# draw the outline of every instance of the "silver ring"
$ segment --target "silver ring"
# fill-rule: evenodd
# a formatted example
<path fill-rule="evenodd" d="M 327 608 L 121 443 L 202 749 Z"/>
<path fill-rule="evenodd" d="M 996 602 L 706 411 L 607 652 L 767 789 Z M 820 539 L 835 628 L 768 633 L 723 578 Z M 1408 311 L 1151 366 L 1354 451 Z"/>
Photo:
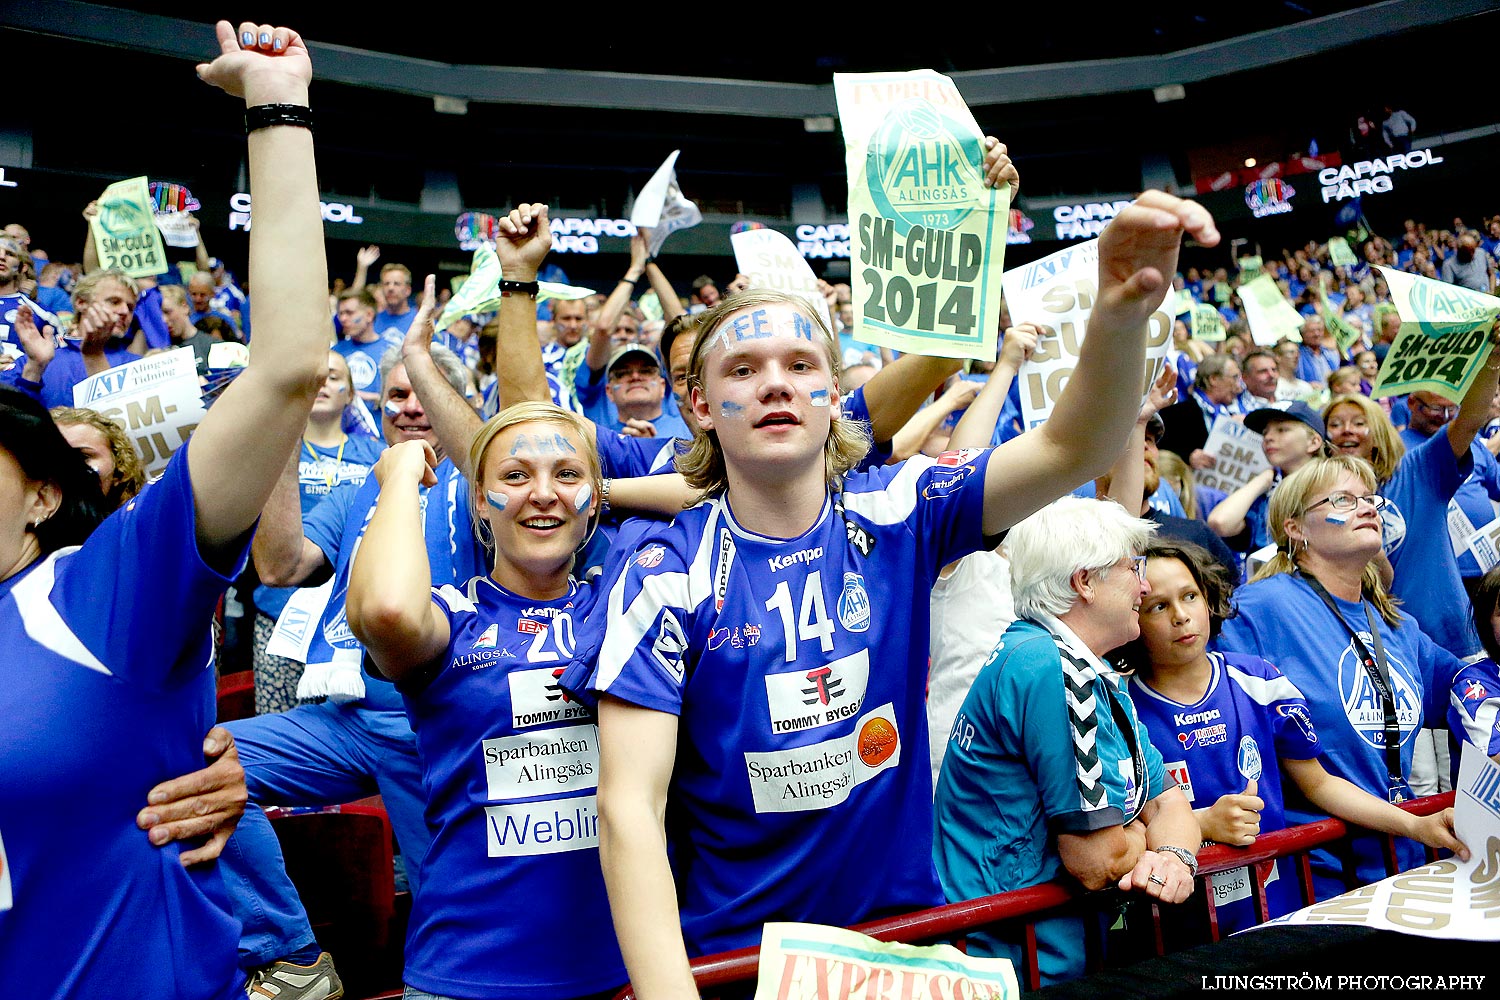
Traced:
<path fill-rule="evenodd" d="M 1154 874 L 1149 876 L 1148 881 L 1163 887 L 1165 887 L 1167 883 L 1156 875 Z"/>

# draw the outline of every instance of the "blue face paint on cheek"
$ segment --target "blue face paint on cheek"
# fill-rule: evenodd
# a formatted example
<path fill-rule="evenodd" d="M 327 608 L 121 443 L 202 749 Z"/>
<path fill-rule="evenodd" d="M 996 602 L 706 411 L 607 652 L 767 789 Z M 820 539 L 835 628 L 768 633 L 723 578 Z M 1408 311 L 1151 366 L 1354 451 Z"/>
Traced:
<path fill-rule="evenodd" d="M 586 513 L 591 504 L 593 492 L 591 484 L 585 483 L 579 489 L 575 496 L 574 506 L 576 511 L 580 514 Z"/>
<path fill-rule="evenodd" d="M 1347 523 L 1350 515 L 1342 513 L 1331 513 L 1325 516 L 1325 522 L 1333 524 L 1342 525 Z"/>
<path fill-rule="evenodd" d="M 818 389 L 810 392 L 810 400 L 813 406 L 826 407 L 830 405 L 830 393 L 828 389 Z"/>
<path fill-rule="evenodd" d="M 489 505 L 497 511 L 504 511 L 508 505 L 508 497 L 506 494 L 490 490 L 486 490 L 486 498 Z"/>
<path fill-rule="evenodd" d="M 388 400 L 383 407 L 386 413 L 393 417 L 398 416 L 401 412 L 401 406 L 393 400 Z"/>
<path fill-rule="evenodd" d="M 730 401 L 721 402 L 720 412 L 722 417 L 727 418 L 737 418 L 742 417 L 745 408 L 741 405 Z"/>

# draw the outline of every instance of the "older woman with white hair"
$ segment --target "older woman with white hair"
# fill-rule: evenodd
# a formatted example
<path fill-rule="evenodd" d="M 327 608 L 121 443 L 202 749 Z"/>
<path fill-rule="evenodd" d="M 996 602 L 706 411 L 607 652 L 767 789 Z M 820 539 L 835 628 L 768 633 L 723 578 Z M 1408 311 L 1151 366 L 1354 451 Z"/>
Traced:
<path fill-rule="evenodd" d="M 967 900 L 1069 876 L 1091 891 L 1114 884 L 1164 902 L 1181 902 L 1192 893 L 1200 831 L 1185 796 L 1167 774 L 1116 673 L 1102 654 L 1138 636 L 1138 606 L 1146 590 L 1141 551 L 1156 527 L 1111 502 L 1065 496 L 1013 527 L 1007 539 L 1016 620 L 1005 633 L 976 680 L 954 724 L 936 791 L 935 865 L 949 901 Z M 1083 973 L 1082 917 L 1063 917 L 1037 924 L 1038 961 L 1043 986 Z M 987 934 L 969 936 L 970 953 L 1023 959 L 1021 938 Z"/>

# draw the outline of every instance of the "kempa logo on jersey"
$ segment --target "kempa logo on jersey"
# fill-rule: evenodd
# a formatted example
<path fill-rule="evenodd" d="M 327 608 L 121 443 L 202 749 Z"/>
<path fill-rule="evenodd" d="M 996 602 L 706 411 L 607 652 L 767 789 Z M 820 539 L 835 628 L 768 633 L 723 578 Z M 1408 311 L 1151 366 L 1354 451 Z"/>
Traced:
<path fill-rule="evenodd" d="M 760 753 L 746 752 L 745 757 L 755 811 L 759 813 L 799 812 L 829 808 L 846 800 L 853 788 L 900 764 L 900 733 L 895 722 L 893 704 L 887 703 L 861 717 L 851 733 L 808 746 Z"/>
<path fill-rule="evenodd" d="M 590 795 L 547 802 L 520 803 L 486 807 L 488 857 L 511 857 L 561 853 L 598 847 L 598 812 L 596 795 Z"/>
<path fill-rule="evenodd" d="M 773 571 L 778 571 L 799 564 L 807 565 L 824 558 L 824 550 L 821 546 L 815 548 L 803 550 L 783 556 L 772 557 L 768 561 L 769 568 Z"/>
<path fill-rule="evenodd" d="M 493 802 L 552 795 L 564 791 L 597 787 L 598 761 L 597 729 L 591 725 L 580 725 L 534 733 L 485 740 L 481 743 L 487 782 L 487 797 Z"/>
<path fill-rule="evenodd" d="M 1195 713 L 1174 713 L 1174 722 L 1177 727 L 1185 727 L 1212 722 L 1221 718 L 1221 711 L 1217 709 L 1212 709 L 1207 711 Z"/>
<path fill-rule="evenodd" d="M 1188 801 L 1192 803 L 1195 798 L 1190 774 L 1187 763 L 1183 761 L 1174 761 L 1172 762 L 1164 762 L 1164 768 L 1171 778 L 1184 793 Z"/>
<path fill-rule="evenodd" d="M 521 610 L 521 616 L 528 618 L 555 618 L 566 613 L 567 610 L 573 608 L 573 604 L 570 600 L 563 609 L 548 607 L 531 607 Z"/>
<path fill-rule="evenodd" d="M 765 680 L 772 733 L 791 733 L 819 727 L 856 716 L 861 711 L 867 690 L 869 671 L 868 650 L 861 651 L 808 670 L 795 670 L 768 675 Z"/>
<path fill-rule="evenodd" d="M 1384 709 L 1382 700 L 1361 663 L 1351 640 L 1341 654 L 1338 666 L 1338 683 L 1344 710 L 1351 724 L 1362 740 L 1372 747 L 1381 750 L 1385 748 Z M 1405 663 L 1394 655 L 1394 651 L 1387 645 L 1386 650 L 1389 667 L 1389 676 L 1402 745 L 1421 724 L 1421 702 L 1417 687 Z M 1371 635 L 1361 630 L 1358 635 L 1368 648 L 1374 649 Z"/>
<path fill-rule="evenodd" d="M 727 594 L 730 572 L 735 553 L 735 548 L 731 533 L 727 527 L 721 527 L 719 534 L 718 561 L 715 586 L 715 611 L 722 611 Z"/>
<path fill-rule="evenodd" d="M 588 718 L 588 712 L 585 707 L 570 700 L 557 683 L 563 671 L 560 667 L 513 671 L 508 677 L 513 729 L 522 729 L 562 721 Z"/>

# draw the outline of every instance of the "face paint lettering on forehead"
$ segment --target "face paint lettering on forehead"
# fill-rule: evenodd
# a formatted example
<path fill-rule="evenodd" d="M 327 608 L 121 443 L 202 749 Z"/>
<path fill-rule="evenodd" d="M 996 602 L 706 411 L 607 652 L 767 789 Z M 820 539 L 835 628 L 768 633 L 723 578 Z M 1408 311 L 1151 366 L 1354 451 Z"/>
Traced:
<path fill-rule="evenodd" d="M 485 493 L 488 504 L 497 511 L 504 511 L 508 505 L 508 497 L 506 494 L 491 490 L 486 490 Z"/>
<path fill-rule="evenodd" d="M 789 314 L 774 316 L 768 308 L 759 308 L 736 316 L 720 326 L 717 338 L 720 345 L 727 347 L 730 342 L 739 342 L 781 336 L 813 342 L 813 322 L 799 311 L 793 309 Z"/>
<path fill-rule="evenodd" d="M 579 489 L 575 495 L 574 505 L 577 513 L 582 514 L 587 511 L 592 501 L 593 491 L 590 484 L 584 483 Z"/>
<path fill-rule="evenodd" d="M 516 456 L 524 451 L 536 455 L 578 454 L 576 449 L 561 432 L 552 435 L 540 434 L 529 435 L 523 434 L 518 435 L 509 453 L 510 456 Z"/>
<path fill-rule="evenodd" d="M 826 407 L 830 405 L 830 389 L 820 389 L 812 390 L 809 395 L 811 404 L 815 406 Z"/>

